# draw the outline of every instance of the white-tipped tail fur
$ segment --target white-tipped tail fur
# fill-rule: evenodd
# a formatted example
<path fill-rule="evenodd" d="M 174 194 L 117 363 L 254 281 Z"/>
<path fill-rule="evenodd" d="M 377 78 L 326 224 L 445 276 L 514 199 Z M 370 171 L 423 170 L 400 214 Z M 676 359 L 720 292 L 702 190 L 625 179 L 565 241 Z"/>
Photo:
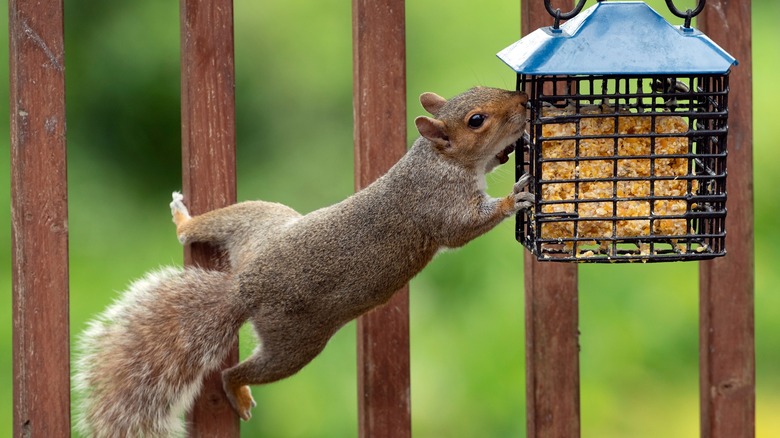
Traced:
<path fill-rule="evenodd" d="M 164 268 L 134 282 L 122 296 L 101 315 L 89 324 L 78 343 L 79 355 L 75 363 L 74 387 L 80 394 L 77 422 L 78 431 L 88 436 L 101 437 L 166 437 L 184 435 L 182 417 L 199 393 L 204 375 L 216 369 L 230 349 L 238 329 L 237 310 L 231 307 L 231 283 L 229 274 L 195 268 Z"/>

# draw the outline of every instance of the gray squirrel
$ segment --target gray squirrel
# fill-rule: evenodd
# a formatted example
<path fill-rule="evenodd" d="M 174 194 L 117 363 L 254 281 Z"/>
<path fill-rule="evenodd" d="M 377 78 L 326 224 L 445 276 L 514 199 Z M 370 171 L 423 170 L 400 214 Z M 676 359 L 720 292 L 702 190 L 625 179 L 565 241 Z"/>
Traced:
<path fill-rule="evenodd" d="M 161 269 L 133 283 L 112 306 L 90 323 L 79 341 L 80 356 L 76 360 L 75 388 L 83 394 L 77 421 L 80 432 L 97 437 L 151 437 L 180 435 L 185 430 L 181 418 L 197 397 L 205 375 L 218 369 L 244 322 L 251 322 L 261 343 L 248 359 L 222 372 L 223 386 L 231 405 L 242 420 L 248 420 L 255 404 L 248 386 L 274 382 L 296 373 L 322 351 L 331 336 L 346 323 L 386 301 L 425 266 L 440 249 L 460 247 L 533 203 L 533 195 L 523 190 L 530 176 L 520 177 L 507 197 L 493 198 L 486 194 L 485 174 L 507 161 L 526 125 L 526 93 L 478 87 L 447 100 L 431 92 L 420 95 L 421 104 L 433 117 L 419 116 L 414 122 L 421 135 L 409 150 L 383 177 L 339 203 L 302 215 L 282 204 L 262 201 L 244 202 L 191 217 L 179 193 L 174 193 L 170 206 L 180 243 L 205 242 L 221 247 L 229 257 L 229 269 L 224 272 L 193 267 Z"/>

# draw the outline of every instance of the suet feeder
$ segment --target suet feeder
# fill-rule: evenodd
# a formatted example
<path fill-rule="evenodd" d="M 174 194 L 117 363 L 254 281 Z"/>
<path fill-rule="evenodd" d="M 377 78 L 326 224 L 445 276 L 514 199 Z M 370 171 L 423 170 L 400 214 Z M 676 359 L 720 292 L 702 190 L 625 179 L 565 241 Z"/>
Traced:
<path fill-rule="evenodd" d="M 643 2 L 602 1 L 582 12 L 584 0 L 580 0 L 575 10 L 565 14 L 551 8 L 548 0 L 544 2 L 554 19 L 553 26 L 538 29 L 500 52 L 497 56 L 517 72 L 517 87 L 529 94 L 527 133 L 519 142 L 516 155 L 518 176 L 527 172 L 533 177 L 528 189 L 535 194 L 536 206 L 517 215 L 517 239 L 540 260 L 592 262 L 648 262 L 706 259 L 725 255 L 727 102 L 729 70 L 737 61 L 702 33 L 690 26 L 691 18 L 700 12 L 705 2 L 700 0 L 695 10 L 681 13 L 667 0 L 672 13 L 686 19 L 682 26 L 674 26 Z"/>

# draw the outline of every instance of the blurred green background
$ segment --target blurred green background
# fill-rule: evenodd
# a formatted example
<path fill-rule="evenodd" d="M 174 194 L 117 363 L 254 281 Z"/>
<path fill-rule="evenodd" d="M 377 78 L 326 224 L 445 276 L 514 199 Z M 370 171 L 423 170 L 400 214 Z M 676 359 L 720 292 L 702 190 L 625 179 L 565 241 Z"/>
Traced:
<path fill-rule="evenodd" d="M 131 280 L 161 265 L 181 263 L 181 248 L 176 241 L 167 206 L 171 190 L 180 189 L 179 62 L 178 2 L 152 0 L 66 1 L 66 47 L 70 217 L 71 338 L 75 340 L 89 318 L 102 310 Z M 340 200 L 352 192 L 352 102 L 351 1 L 323 0 L 300 2 L 235 0 L 239 200 L 261 199 L 285 202 L 303 213 Z M 509 221 L 460 250 L 442 254 L 412 282 L 411 317 L 413 432 L 417 437 L 521 437 L 525 435 L 522 264 L 523 248 L 513 240 L 513 224 Z M 586 437 L 690 437 L 698 435 L 698 265 L 691 262 L 633 266 L 584 266 L 580 267 L 581 377 L 582 431 Z M 777 253 L 780 241 L 777 189 L 780 184 L 780 142 L 771 125 L 778 115 L 780 56 L 779 3 L 771 0 L 753 0 L 753 19 L 755 144 L 757 432 L 759 437 L 780 436 L 780 279 Z M 519 1 L 428 0 L 407 2 L 408 122 L 423 112 L 416 98 L 422 91 L 434 91 L 448 97 L 475 85 L 514 88 L 514 75 L 494 54 L 519 38 Z M 244 436 L 291 437 L 351 437 L 357 433 L 355 330 L 353 322 L 338 333 L 323 354 L 296 376 L 279 383 L 253 389 L 259 405 L 242 430 Z M 0 436 L 12 435 L 11 343 L 10 210 L 0 216 L 0 382 Z M 513 174 L 508 166 L 489 176 L 490 192 L 497 196 L 510 190 Z M 0 159 L 0 204 L 10 205 L 9 152 Z M 648 2 L 675 23 L 661 0 Z M 2 145 L 8 144 L 8 124 L 0 124 Z M 252 348 L 250 336 L 243 337 L 243 356 Z M 2 15 L 0 34 L 7 35 L 7 16 Z M 0 58 L 7 59 L 8 44 L 0 44 Z M 8 102 L 7 87 L 0 88 L 0 100 Z M 0 119 L 8 120 L 7 105 L 2 104 Z M 679 8 L 693 7 L 694 1 L 677 2 Z M 3 63 L 0 74 L 7 81 L 7 63 Z"/>

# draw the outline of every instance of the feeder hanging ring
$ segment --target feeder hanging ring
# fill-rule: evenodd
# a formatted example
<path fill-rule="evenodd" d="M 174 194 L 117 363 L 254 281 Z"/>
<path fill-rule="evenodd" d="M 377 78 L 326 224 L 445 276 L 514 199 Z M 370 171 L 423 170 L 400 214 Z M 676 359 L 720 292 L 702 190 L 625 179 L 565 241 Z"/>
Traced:
<path fill-rule="evenodd" d="M 684 26 L 686 28 L 690 28 L 692 18 L 698 15 L 703 9 L 707 0 L 697 0 L 697 4 L 696 8 L 692 10 L 688 8 L 686 12 L 682 12 L 674 6 L 673 0 L 665 0 L 667 6 L 674 15 L 680 18 L 685 19 Z"/>
<path fill-rule="evenodd" d="M 583 8 L 586 0 L 579 0 L 575 8 L 571 11 L 563 14 L 559 8 L 553 9 L 551 5 L 551 0 L 544 0 L 545 7 L 547 11 L 554 19 L 553 29 L 558 29 L 560 25 L 560 19 L 566 20 L 570 19 L 577 15 Z"/>

